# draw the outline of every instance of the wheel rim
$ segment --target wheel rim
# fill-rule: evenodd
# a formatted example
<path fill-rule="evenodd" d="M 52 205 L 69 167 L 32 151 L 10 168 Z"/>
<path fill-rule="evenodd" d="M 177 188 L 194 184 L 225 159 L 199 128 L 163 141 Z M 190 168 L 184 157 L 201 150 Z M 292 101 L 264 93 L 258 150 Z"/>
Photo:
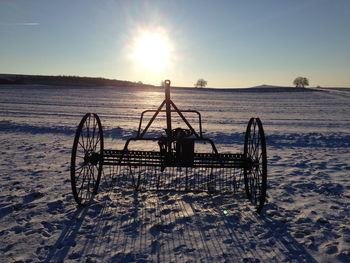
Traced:
<path fill-rule="evenodd" d="M 245 136 L 244 152 L 244 156 L 247 162 L 247 164 L 244 170 L 244 176 L 246 195 L 247 197 L 256 208 L 259 214 L 264 204 L 266 197 L 267 175 L 267 162 L 266 145 L 264 132 L 262 124 L 259 118 L 251 118 L 248 124 Z"/>
<path fill-rule="evenodd" d="M 103 149 L 103 135 L 102 126 L 99 117 L 95 114 L 87 113 L 82 119 L 77 129 L 73 144 L 71 160 L 71 178 L 72 190 L 75 201 L 80 205 L 84 205 L 90 202 L 93 196 L 97 192 L 101 176 L 102 169 Z"/>

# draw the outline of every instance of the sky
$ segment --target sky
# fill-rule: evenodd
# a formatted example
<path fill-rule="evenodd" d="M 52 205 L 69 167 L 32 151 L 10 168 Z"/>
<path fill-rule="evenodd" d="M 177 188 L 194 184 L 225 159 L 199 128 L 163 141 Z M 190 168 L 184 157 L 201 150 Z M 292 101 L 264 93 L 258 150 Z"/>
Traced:
<path fill-rule="evenodd" d="M 0 73 L 51 75 L 69 75 L 99 77 L 135 81 L 158 85 L 165 79 L 170 79 L 175 86 L 193 86 L 199 78 L 204 78 L 208 83 L 208 87 L 219 88 L 241 88 L 265 84 L 291 86 L 295 78 L 299 76 L 308 77 L 311 86 L 350 87 L 350 0 L 236 0 L 218 1 L 200 0 L 154 1 L 120 0 L 62 0 L 58 1 L 36 0 L 0 0 Z"/>

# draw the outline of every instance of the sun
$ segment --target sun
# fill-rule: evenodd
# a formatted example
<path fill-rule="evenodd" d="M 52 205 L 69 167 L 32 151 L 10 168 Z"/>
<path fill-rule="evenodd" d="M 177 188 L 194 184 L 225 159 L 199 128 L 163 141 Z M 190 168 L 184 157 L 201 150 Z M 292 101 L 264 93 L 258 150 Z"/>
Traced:
<path fill-rule="evenodd" d="M 155 72 L 160 72 L 164 71 L 167 66 L 170 62 L 172 58 L 173 48 L 170 40 L 165 30 L 158 28 L 153 30 L 147 29 L 139 30 L 132 42 L 131 50 L 131 56 L 134 61 L 137 65 L 141 66 L 146 69 Z"/>

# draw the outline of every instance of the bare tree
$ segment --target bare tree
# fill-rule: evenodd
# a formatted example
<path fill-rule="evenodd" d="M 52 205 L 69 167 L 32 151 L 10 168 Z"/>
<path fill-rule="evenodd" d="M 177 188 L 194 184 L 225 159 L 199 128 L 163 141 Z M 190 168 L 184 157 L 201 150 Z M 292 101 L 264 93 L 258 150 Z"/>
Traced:
<path fill-rule="evenodd" d="M 304 88 L 304 87 L 309 85 L 309 80 L 305 77 L 297 77 L 293 82 L 294 85 L 299 88 Z"/>
<path fill-rule="evenodd" d="M 198 79 L 198 81 L 194 84 L 195 88 L 203 88 L 207 85 L 207 81 L 205 81 L 205 80 L 201 78 L 202 79 Z"/>

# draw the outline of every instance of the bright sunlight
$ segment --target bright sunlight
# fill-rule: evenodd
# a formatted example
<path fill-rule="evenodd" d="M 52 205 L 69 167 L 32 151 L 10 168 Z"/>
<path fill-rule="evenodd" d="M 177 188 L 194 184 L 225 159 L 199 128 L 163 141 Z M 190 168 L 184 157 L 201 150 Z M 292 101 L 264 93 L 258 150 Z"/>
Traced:
<path fill-rule="evenodd" d="M 171 59 L 173 48 L 169 39 L 168 35 L 165 30 L 158 28 L 154 30 L 147 29 L 139 30 L 134 39 L 132 45 L 132 53 L 131 55 L 134 62 L 143 67 L 154 72 L 163 72 L 166 67 L 169 63 Z"/>

